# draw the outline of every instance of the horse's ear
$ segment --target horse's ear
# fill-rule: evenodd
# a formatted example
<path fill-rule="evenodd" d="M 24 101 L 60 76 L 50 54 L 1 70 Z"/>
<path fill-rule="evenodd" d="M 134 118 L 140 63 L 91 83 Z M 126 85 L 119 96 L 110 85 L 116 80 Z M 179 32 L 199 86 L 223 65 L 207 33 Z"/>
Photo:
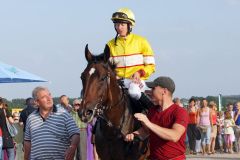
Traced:
<path fill-rule="evenodd" d="M 85 48 L 85 57 L 88 62 L 91 62 L 93 58 L 92 54 L 89 50 L 88 47 L 88 43 Z"/>
<path fill-rule="evenodd" d="M 106 43 L 104 51 L 104 61 L 107 62 L 108 62 L 108 61 L 110 57 L 110 49 L 108 45 Z"/>

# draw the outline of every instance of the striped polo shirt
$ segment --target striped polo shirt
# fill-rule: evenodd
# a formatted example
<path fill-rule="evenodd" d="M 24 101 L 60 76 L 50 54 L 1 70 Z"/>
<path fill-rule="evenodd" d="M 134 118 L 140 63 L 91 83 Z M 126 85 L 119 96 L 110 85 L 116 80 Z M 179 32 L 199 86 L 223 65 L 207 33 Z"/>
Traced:
<path fill-rule="evenodd" d="M 49 116 L 45 119 L 40 115 L 39 110 L 34 111 L 27 119 L 25 135 L 24 140 L 27 141 L 31 141 L 31 147 L 30 160 L 64 160 L 64 156 L 65 152 L 70 144 L 70 138 L 74 135 L 80 132 L 73 119 L 71 115 L 62 107 L 58 107 L 54 105 L 53 110 Z"/>

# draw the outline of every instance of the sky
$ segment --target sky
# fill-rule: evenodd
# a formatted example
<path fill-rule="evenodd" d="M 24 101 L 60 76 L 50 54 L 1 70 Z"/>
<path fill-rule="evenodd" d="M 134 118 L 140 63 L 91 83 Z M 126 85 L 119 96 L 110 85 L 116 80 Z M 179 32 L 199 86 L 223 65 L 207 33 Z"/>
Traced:
<path fill-rule="evenodd" d="M 6 1 L 0 0 L 0 61 L 17 67 L 47 79 L 50 82 L 44 83 L 0 84 L 0 96 L 8 99 L 19 98 L 26 98 L 30 96 L 33 89 L 37 86 L 43 86 L 48 87 L 54 97 L 65 94 L 71 97 L 79 97 L 82 86 L 80 78 L 80 74 L 85 68 L 87 63 L 85 59 L 84 52 L 85 45 L 89 44 L 90 50 L 95 54 L 103 53 L 102 52 L 106 43 L 116 35 L 111 19 L 112 13 L 123 7 L 128 7 L 134 12 L 136 19 L 136 25 L 133 29 L 133 33 L 138 34 L 146 38 L 149 42 L 155 53 L 156 71 L 149 80 L 153 80 L 159 76 L 169 76 L 175 81 L 176 87 L 176 91 L 174 96 L 188 98 L 192 96 L 201 96 L 205 97 L 209 95 L 217 96 L 220 93 L 224 95 L 240 95 L 240 76 L 239 72 L 240 64 L 240 0 L 180 0 L 173 0 L 169 1 L 163 0 L 153 0 L 149 1 L 139 0 L 124 1 L 116 0 L 92 0 L 86 1 L 72 0 L 68 1 L 64 0 L 44 0 L 32 1 L 28 0 L 22 1 L 16 0 Z"/>

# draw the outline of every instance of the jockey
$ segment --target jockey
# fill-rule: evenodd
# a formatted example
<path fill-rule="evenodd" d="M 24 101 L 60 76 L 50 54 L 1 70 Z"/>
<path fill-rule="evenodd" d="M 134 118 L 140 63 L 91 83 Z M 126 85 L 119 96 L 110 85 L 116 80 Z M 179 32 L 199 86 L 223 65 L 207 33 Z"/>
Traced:
<path fill-rule="evenodd" d="M 110 50 L 110 61 L 116 65 L 116 73 L 118 79 L 124 79 L 124 85 L 128 90 L 129 94 L 133 99 L 138 100 L 143 96 L 146 95 L 142 93 L 145 91 L 145 84 L 144 80 L 147 80 L 151 75 L 151 74 L 155 72 L 155 62 L 152 49 L 150 45 L 146 39 L 138 35 L 131 33 L 132 29 L 135 25 L 135 18 L 134 14 L 130 9 L 126 8 L 120 8 L 117 12 L 113 13 L 111 20 L 113 21 L 116 32 L 116 37 L 108 42 L 107 45 Z"/>

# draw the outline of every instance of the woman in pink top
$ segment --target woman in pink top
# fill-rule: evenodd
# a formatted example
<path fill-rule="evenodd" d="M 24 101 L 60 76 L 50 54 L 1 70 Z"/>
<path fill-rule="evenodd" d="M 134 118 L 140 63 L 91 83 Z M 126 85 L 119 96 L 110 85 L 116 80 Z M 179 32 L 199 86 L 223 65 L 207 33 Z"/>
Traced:
<path fill-rule="evenodd" d="M 197 116 L 197 123 L 199 128 L 201 132 L 201 136 L 202 150 L 203 156 L 206 152 L 206 148 L 208 154 L 212 154 L 210 152 L 210 137 L 211 133 L 212 119 L 212 115 L 211 110 L 208 106 L 208 103 L 206 99 L 203 99 L 202 102 L 201 107 L 198 111 Z"/>

